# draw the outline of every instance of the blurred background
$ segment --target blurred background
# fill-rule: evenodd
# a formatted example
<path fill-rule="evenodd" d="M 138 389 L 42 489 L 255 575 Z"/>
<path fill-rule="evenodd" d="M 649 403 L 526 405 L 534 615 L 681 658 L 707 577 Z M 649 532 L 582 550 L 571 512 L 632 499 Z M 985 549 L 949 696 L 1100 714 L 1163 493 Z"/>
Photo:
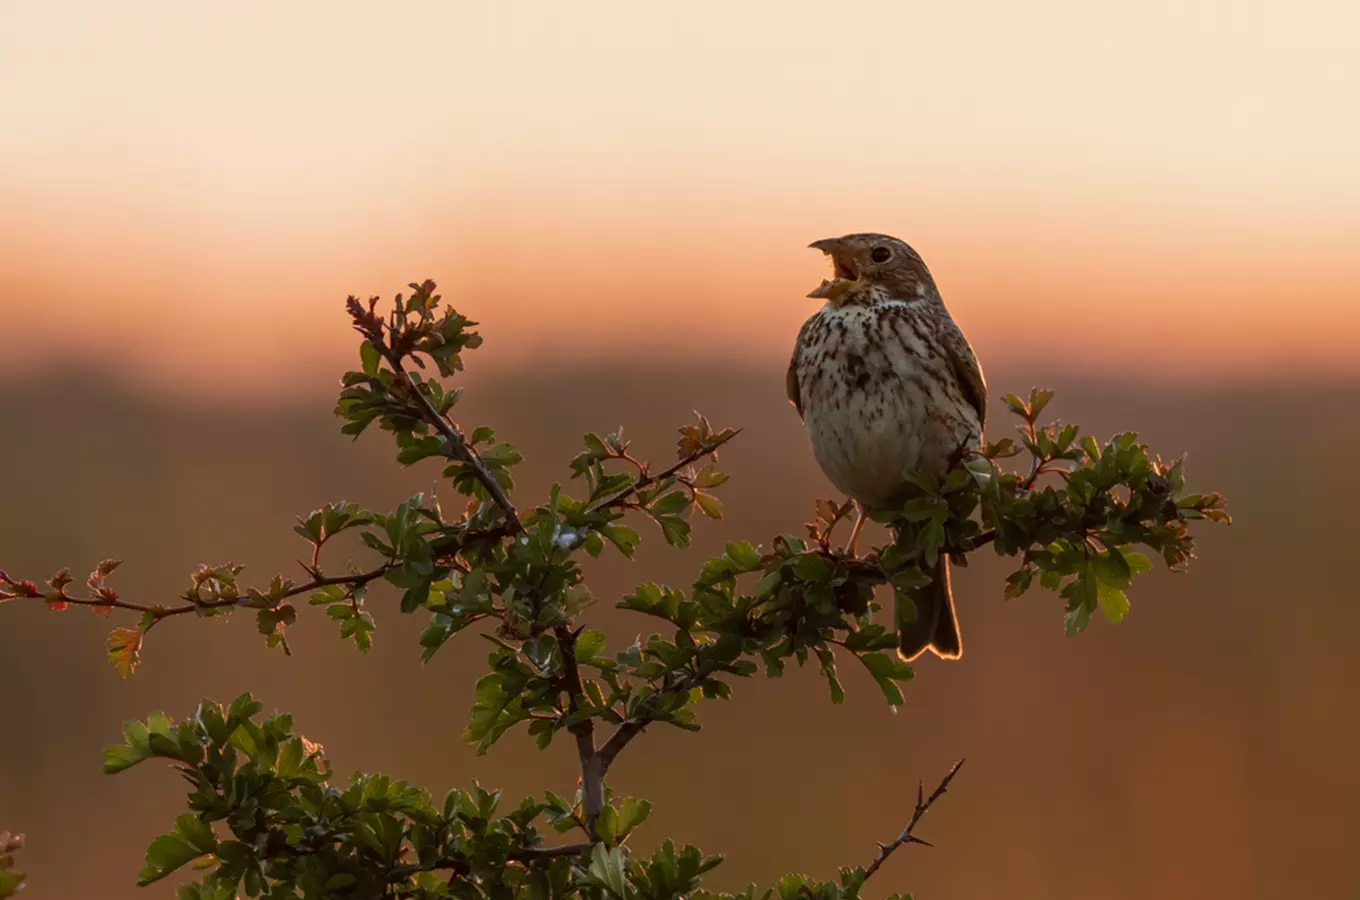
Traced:
<path fill-rule="evenodd" d="M 356 358 L 341 301 L 433 277 L 488 337 L 464 379 L 463 424 L 491 424 L 528 455 L 517 496 L 529 504 L 566 471 L 582 432 L 625 425 L 637 448 L 663 460 L 692 408 L 746 431 L 724 456 L 728 518 L 699 526 L 688 554 L 648 544 L 635 562 L 594 565 L 592 620 L 623 641 L 652 624 L 612 610 L 612 601 L 641 579 L 683 584 L 724 541 L 799 530 L 817 496 L 831 496 L 782 393 L 787 354 L 826 264 L 806 243 L 853 230 L 899 234 L 922 253 L 983 361 L 994 396 L 1040 384 L 1059 391 L 1050 411 L 1100 437 L 1131 427 L 1167 457 L 1187 452 L 1192 483 L 1228 494 L 1235 525 L 1201 530 L 1201 558 L 1186 575 L 1150 574 L 1136 585 L 1129 619 L 1065 639 L 1060 600 L 1040 591 L 1004 602 L 1001 560 L 983 558 L 955 577 L 968 653 L 957 665 L 925 661 L 895 716 L 860 672 L 847 672 L 848 702 L 835 708 L 812 670 L 738 685 L 734 700 L 701 709 L 702 733 L 652 731 L 621 759 L 613 784 L 658 803 L 641 843 L 668 835 L 729 856 L 713 884 L 734 889 L 796 868 L 823 877 L 868 859 L 906 821 L 918 778 L 936 779 L 961 755 L 970 761 L 922 830 L 939 848 L 904 848 L 871 885 L 924 898 L 1360 897 L 1353 855 L 1360 849 L 1354 517 L 1360 486 L 1335 474 L 1360 442 L 1360 120 L 1352 112 L 1360 6 L 1331 2 L 1085 4 L 751 3 L 625 4 L 17 2 L 0 8 L 0 566 L 25 578 L 121 556 L 120 591 L 143 602 L 170 598 L 197 564 L 239 561 L 262 582 L 300 554 L 293 516 L 342 498 L 382 508 L 433 484 L 435 469 L 397 470 L 381 433 L 351 444 L 330 414 L 337 377 Z M 376 597 L 377 647 L 363 657 L 307 611 L 291 631 L 292 659 L 266 651 L 250 620 L 168 622 L 152 633 L 138 674 L 124 683 L 102 659 L 108 620 L 12 602 L 0 611 L 0 828 L 27 832 L 28 897 L 173 897 L 173 887 L 133 888 L 145 846 L 182 808 L 179 780 L 152 765 L 106 779 L 99 758 L 126 719 L 251 690 L 324 745 L 339 771 L 380 770 L 441 792 L 475 778 L 518 795 L 573 785 L 570 748 L 538 752 L 519 735 L 479 759 L 458 738 L 487 646 L 469 634 L 419 667 L 415 622 Z"/>

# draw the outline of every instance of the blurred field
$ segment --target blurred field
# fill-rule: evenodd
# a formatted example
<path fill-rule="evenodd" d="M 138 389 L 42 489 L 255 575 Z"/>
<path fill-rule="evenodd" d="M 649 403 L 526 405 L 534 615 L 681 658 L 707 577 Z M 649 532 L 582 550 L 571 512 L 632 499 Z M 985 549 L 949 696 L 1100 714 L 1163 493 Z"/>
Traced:
<path fill-rule="evenodd" d="M 715 882 L 733 888 L 796 868 L 828 877 L 838 865 L 862 863 L 902 825 L 919 777 L 938 778 L 959 755 L 970 761 L 923 831 L 939 848 L 905 848 L 875 883 L 876 893 L 912 889 L 918 897 L 1107 898 L 1360 897 L 1353 857 L 1360 840 L 1360 726 L 1351 689 L 1360 677 L 1352 539 L 1360 488 L 1339 466 L 1360 439 L 1360 384 L 1239 384 L 1231 388 L 1142 388 L 1054 374 L 1054 413 L 1101 436 L 1132 427 L 1168 456 L 1188 450 L 1193 483 L 1228 493 L 1236 524 L 1202 531 L 1201 558 L 1187 576 L 1151 575 L 1135 587 L 1133 613 L 1118 629 L 1099 621 L 1080 639 L 1063 638 L 1059 600 L 1038 590 L 1017 601 L 1002 601 L 996 558 L 956 573 L 967 652 L 962 664 L 925 663 L 896 717 L 861 673 L 848 673 L 849 701 L 834 708 L 812 671 L 738 684 L 734 700 L 701 709 L 702 733 L 654 731 L 635 744 L 616 770 L 615 787 L 657 801 L 643 841 L 668 834 L 729 855 Z M 574 758 L 562 744 L 540 754 L 518 734 L 479 760 L 458 739 L 485 645 L 466 635 L 421 670 L 415 645 L 419 622 L 388 609 L 377 596 L 378 644 L 367 658 L 337 640 L 330 622 L 306 612 L 292 632 L 293 658 L 267 652 L 249 620 L 167 622 L 151 634 L 140 673 L 124 683 L 102 661 L 106 622 L 77 609 L 62 615 L 15 603 L 0 611 L 0 691 L 11 728 L 0 740 L 0 826 L 28 832 L 29 897 L 173 897 L 172 887 L 133 888 L 145 845 L 179 809 L 179 779 L 151 765 L 112 779 L 99 774 L 100 752 L 126 719 L 158 708 L 180 716 L 202 696 L 228 698 L 245 689 L 294 714 L 303 732 L 324 743 L 338 770 L 383 770 L 440 792 L 474 777 L 518 794 L 572 787 Z M 122 390 L 95 372 L 11 379 L 0 392 L 0 564 L 29 578 L 114 555 L 127 560 L 116 581 L 127 597 L 168 598 L 198 562 L 242 561 L 261 580 L 290 564 L 301 546 L 289 531 L 294 515 L 341 497 L 381 507 L 431 485 L 434 469 L 396 470 L 381 433 L 350 445 L 329 415 L 329 397 L 297 398 L 269 409 L 197 407 Z M 625 425 L 641 451 L 669 458 L 673 429 L 698 407 L 716 422 L 748 428 L 725 455 L 727 520 L 699 526 L 693 552 L 646 544 L 637 561 L 596 564 L 592 618 L 624 641 L 651 624 L 613 610 L 611 600 L 639 579 L 688 583 L 705 553 L 738 536 L 760 541 L 800 527 L 815 496 L 830 494 L 784 401 L 778 368 L 711 372 L 634 368 L 623 379 L 597 367 L 471 379 L 460 418 L 494 425 L 528 454 L 517 496 L 528 503 L 565 469 L 582 431 Z M 989 370 L 994 393 L 1027 388 L 1034 375 Z"/>

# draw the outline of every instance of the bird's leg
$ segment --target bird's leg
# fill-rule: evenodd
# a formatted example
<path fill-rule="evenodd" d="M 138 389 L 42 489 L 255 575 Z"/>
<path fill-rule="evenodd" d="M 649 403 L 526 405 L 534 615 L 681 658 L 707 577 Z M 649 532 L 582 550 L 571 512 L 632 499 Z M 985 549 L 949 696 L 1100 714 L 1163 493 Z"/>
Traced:
<path fill-rule="evenodd" d="M 856 507 L 858 515 L 847 546 L 847 552 L 850 557 L 857 557 L 856 548 L 859 537 L 865 522 L 866 516 L 864 507 L 856 501 Z"/>

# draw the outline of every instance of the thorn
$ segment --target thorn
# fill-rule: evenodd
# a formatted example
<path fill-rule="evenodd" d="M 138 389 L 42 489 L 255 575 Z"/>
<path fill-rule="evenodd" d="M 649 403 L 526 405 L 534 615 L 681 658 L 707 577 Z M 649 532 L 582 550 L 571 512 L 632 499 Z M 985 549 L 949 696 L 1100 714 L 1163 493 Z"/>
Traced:
<path fill-rule="evenodd" d="M 918 792 L 917 809 L 921 808 L 924 802 L 923 780 L 918 781 Z"/>
<path fill-rule="evenodd" d="M 912 835 L 909 835 L 906 843 L 914 843 L 923 845 L 929 847 L 934 848 L 935 845 L 929 841 Z"/>

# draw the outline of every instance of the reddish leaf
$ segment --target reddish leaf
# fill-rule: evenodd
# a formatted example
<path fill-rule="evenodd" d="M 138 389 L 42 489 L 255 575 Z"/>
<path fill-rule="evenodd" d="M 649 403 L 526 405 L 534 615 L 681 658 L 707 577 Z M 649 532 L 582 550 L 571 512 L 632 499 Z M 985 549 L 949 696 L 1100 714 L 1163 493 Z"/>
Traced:
<path fill-rule="evenodd" d="M 106 644 L 109 662 L 123 678 L 129 677 L 138 665 L 143 634 L 139 629 L 117 628 L 110 632 Z"/>

